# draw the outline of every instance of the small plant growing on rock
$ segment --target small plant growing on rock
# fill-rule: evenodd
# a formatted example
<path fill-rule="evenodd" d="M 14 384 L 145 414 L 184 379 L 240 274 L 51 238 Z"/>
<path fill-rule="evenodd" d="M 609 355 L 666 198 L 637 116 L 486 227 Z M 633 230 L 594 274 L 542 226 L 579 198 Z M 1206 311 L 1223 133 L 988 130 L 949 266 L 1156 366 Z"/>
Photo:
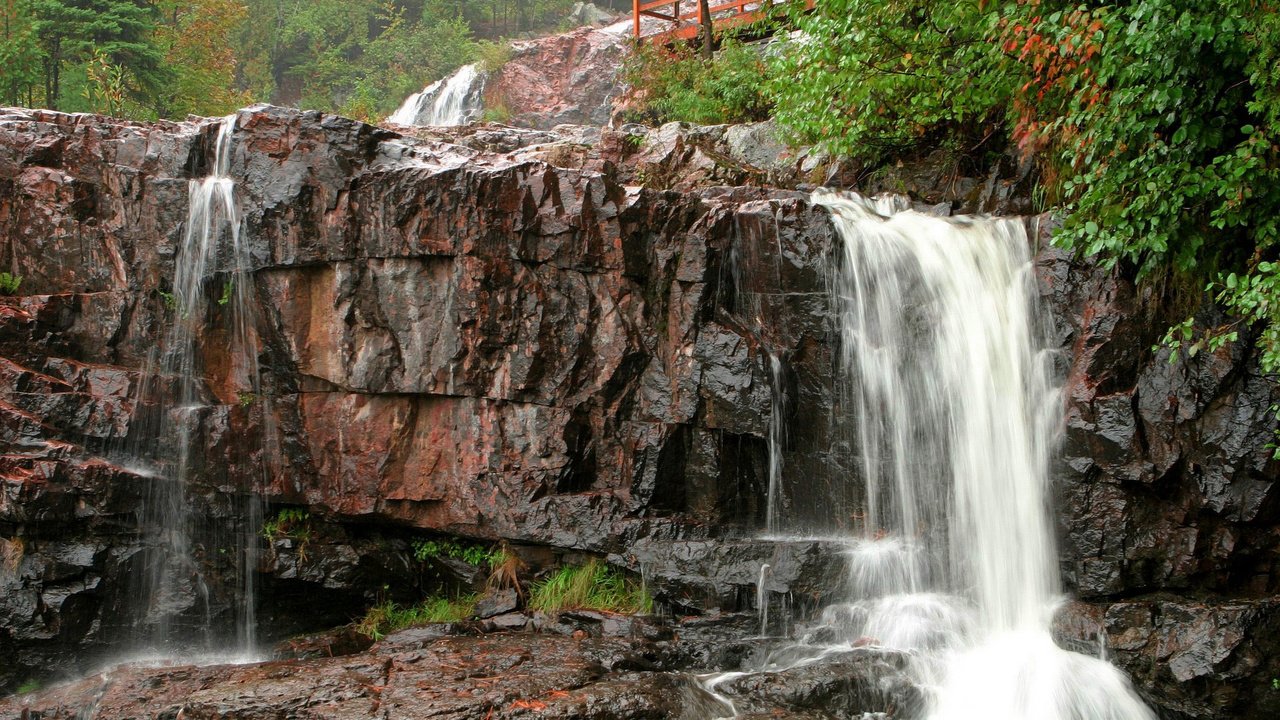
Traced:
<path fill-rule="evenodd" d="M 274 544 L 277 540 L 288 539 L 294 541 L 297 555 L 299 561 L 305 563 L 307 558 L 307 547 L 311 538 L 312 531 L 309 515 L 306 511 L 296 508 L 288 508 L 279 511 L 275 517 L 264 522 L 261 533 L 271 546 L 274 553 Z"/>
<path fill-rule="evenodd" d="M 234 284 L 232 281 L 228 281 L 223 284 L 221 295 L 216 302 L 221 307 L 226 306 L 230 301 L 234 292 Z"/>
<path fill-rule="evenodd" d="M 650 614 L 653 609 L 653 600 L 644 586 L 631 580 L 597 559 L 591 559 L 584 565 L 562 567 L 546 579 L 533 585 L 529 602 L 530 609 L 551 613 L 575 609 L 596 610 L 632 614 Z"/>
<path fill-rule="evenodd" d="M 493 105 L 484 109 L 481 119 L 484 122 L 506 124 L 511 121 L 512 113 L 507 105 L 501 102 L 498 102 Z"/>
<path fill-rule="evenodd" d="M 376 641 L 395 631 L 422 624 L 460 622 L 468 619 L 474 614 L 479 595 L 467 594 L 450 599 L 442 596 L 428 598 L 415 605 L 401 606 L 394 602 L 388 601 L 370 608 L 356 626 L 358 632 Z"/>
<path fill-rule="evenodd" d="M 15 694 L 20 695 L 37 692 L 42 688 L 43 684 L 39 680 L 31 679 L 24 682 L 16 689 Z"/>
<path fill-rule="evenodd" d="M 238 403 L 241 408 L 248 408 L 256 402 L 257 397 L 255 393 L 251 392 L 239 392 L 237 397 Z"/>
<path fill-rule="evenodd" d="M 285 538 L 300 539 L 309 538 L 310 532 L 309 513 L 299 508 L 287 508 L 279 511 L 275 517 L 263 523 L 262 535 L 269 540 Z"/>
<path fill-rule="evenodd" d="M 0 272 L 0 295 L 7 296 L 16 294 L 21 285 L 23 277 L 6 272 Z"/>
<path fill-rule="evenodd" d="M 520 579 L 520 575 L 526 567 L 523 561 L 504 544 L 489 561 L 490 573 L 488 580 L 488 587 L 495 589 L 514 589 L 519 597 L 523 600 L 525 593 Z"/>
<path fill-rule="evenodd" d="M 491 548 L 478 544 L 465 544 L 455 540 L 431 540 L 419 539 L 412 543 L 415 558 L 422 562 L 441 557 L 447 557 L 462 561 L 474 566 L 491 569 L 505 560 L 505 552 L 499 548 Z"/>
<path fill-rule="evenodd" d="M 172 311 L 177 309 L 177 302 L 176 297 L 173 293 L 160 290 L 156 291 L 160 297 L 165 308 Z"/>

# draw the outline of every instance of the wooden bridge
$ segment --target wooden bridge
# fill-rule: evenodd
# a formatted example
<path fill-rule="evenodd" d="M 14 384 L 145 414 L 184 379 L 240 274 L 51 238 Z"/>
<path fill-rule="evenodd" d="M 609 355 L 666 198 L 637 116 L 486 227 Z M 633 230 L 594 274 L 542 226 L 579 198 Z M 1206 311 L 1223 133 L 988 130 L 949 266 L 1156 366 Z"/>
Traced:
<path fill-rule="evenodd" d="M 645 38 L 659 44 L 669 44 L 676 41 L 693 39 L 698 36 L 703 19 L 699 0 L 633 0 L 633 33 L 635 38 Z M 775 6 L 804 2 L 807 8 L 813 8 L 815 0 L 709 0 L 709 9 L 715 31 L 748 24 L 764 17 Z M 655 32 L 642 28 L 642 17 L 650 17 L 666 21 L 664 28 Z"/>

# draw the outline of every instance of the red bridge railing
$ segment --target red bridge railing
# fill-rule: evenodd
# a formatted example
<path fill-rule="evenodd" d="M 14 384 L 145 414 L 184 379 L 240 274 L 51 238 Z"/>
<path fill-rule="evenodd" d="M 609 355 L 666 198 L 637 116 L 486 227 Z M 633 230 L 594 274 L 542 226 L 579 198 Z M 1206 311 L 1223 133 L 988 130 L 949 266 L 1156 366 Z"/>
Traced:
<path fill-rule="evenodd" d="M 700 0 L 655 0 L 649 1 L 633 0 L 633 34 L 635 38 L 647 37 L 656 42 L 665 43 L 680 39 L 690 39 L 698 35 L 703 20 Z M 709 0 L 709 10 L 715 30 L 746 24 L 763 17 L 772 6 L 802 1 L 810 10 L 814 5 L 814 0 Z M 664 29 L 645 36 L 641 24 L 642 17 L 651 17 L 666 21 L 669 25 Z"/>

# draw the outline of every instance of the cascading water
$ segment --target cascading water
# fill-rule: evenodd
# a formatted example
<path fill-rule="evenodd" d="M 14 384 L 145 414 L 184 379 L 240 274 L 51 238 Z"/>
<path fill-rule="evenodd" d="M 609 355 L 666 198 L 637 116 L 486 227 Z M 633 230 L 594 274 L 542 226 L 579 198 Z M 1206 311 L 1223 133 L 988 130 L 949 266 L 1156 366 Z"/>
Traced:
<path fill-rule="evenodd" d="M 257 398 L 259 375 L 251 300 L 252 282 L 249 249 L 241 238 L 234 183 L 229 174 L 235 115 L 221 119 L 216 136 L 213 171 L 206 177 L 189 181 L 189 209 L 182 242 L 176 253 L 172 293 L 165 296 L 172 321 L 158 360 L 145 371 L 139 407 L 150 407 L 157 420 L 155 447 L 139 452 L 157 464 L 142 515 L 143 532 L 159 534 L 155 549 L 140 570 L 134 598 L 146 626 L 134 639 L 155 652 L 175 649 L 212 651 L 234 649 L 238 654 L 251 653 L 256 644 L 255 573 L 257 562 L 257 533 L 262 523 L 260 506 L 254 492 L 231 493 L 230 511 L 222 522 L 197 516 L 191 485 L 194 474 L 201 472 L 198 442 L 215 410 L 201 363 L 202 346 L 208 342 L 211 309 L 226 322 L 227 385 L 240 389 L 240 397 Z M 215 618 L 213 594 L 232 594 L 228 603 L 235 619 Z M 208 288 L 221 293 L 212 304 Z"/>
<path fill-rule="evenodd" d="M 927 696 L 926 716 L 935 720 L 1147 720 L 1154 718 L 1120 672 L 1100 659 L 1061 650 L 1053 641 L 1049 627 L 1060 594 L 1050 512 L 1048 470 L 1061 418 L 1060 394 L 1037 312 L 1035 282 L 1027 237 L 1021 221 L 983 218 L 940 218 L 909 211 L 896 202 L 819 192 L 812 199 L 829 210 L 843 243 L 830 274 L 833 308 L 840 335 L 840 402 L 856 458 L 862 513 L 853 520 L 846 602 L 826 607 L 819 629 L 773 655 L 763 666 L 776 669 L 865 645 L 904 652 L 911 658 L 910 671 Z"/>
<path fill-rule="evenodd" d="M 453 74 L 428 86 L 418 93 L 412 95 L 388 118 L 387 122 L 409 126 L 458 126 L 477 120 L 483 109 L 483 95 L 485 76 L 477 64 L 462 66 Z"/>

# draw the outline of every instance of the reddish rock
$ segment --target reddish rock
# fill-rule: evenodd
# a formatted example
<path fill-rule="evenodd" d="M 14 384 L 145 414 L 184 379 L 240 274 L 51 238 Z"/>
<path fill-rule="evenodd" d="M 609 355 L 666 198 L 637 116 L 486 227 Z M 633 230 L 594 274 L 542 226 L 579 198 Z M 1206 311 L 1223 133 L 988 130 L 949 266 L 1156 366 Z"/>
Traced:
<path fill-rule="evenodd" d="M 522 127 L 549 129 L 560 124 L 573 124 L 602 126 L 609 122 L 613 108 L 612 101 L 620 92 L 619 71 L 630 36 L 630 25 L 625 23 L 604 28 L 583 27 L 563 34 L 512 43 L 511 58 L 488 79 L 485 90 L 485 106 L 491 113 L 500 109 L 510 116 L 504 121 Z"/>
<path fill-rule="evenodd" d="M 786 172 L 728 147 L 725 130 L 673 127 L 642 134 L 524 131 L 485 127 L 402 135 L 340 118 L 273 108 L 241 110 L 230 164 L 255 269 L 253 290 L 263 386 L 252 396 L 235 376 L 224 312 L 211 303 L 200 351 L 206 405 L 199 412 L 192 507 L 214 530 L 235 526 L 232 497 L 260 490 L 275 505 L 304 506 L 336 539 L 277 550 L 264 564 L 274 627 L 295 629 L 296 598 L 316 593 L 339 614 L 370 601 L 387 579 L 411 577 L 404 533 L 439 532 L 589 551 L 656 578 L 659 599 L 691 611 L 747 608 L 762 561 L 775 567 L 773 594 L 819 597 L 828 565 L 805 548 L 786 549 L 787 560 L 723 541 L 761 528 L 767 476 L 771 353 L 783 360 L 790 431 L 783 457 L 788 512 L 809 526 L 837 531 L 859 505 L 832 387 L 835 352 L 824 273 L 834 243 L 830 222 L 802 193 L 708 184 L 772 181 Z M 24 537 L 27 551 L 17 571 L 0 571 L 0 650 L 15 661 L 0 669 L 0 684 L 16 685 L 31 667 L 82 663 L 128 630 L 130 570 L 153 560 L 137 511 L 156 478 L 127 460 L 154 439 L 155 404 L 139 401 L 139 372 L 164 341 L 175 249 L 185 221 L 187 181 L 208 171 L 214 129 L 203 122 L 145 125 L 38 111 L 5 111 L 0 132 L 0 265 L 23 277 L 22 296 L 0 300 L 0 537 Z M 1275 661 L 1249 661 L 1224 674 L 1242 627 L 1270 627 L 1237 607 L 1259 608 L 1280 592 L 1277 467 L 1269 448 L 1277 389 L 1259 370 L 1249 341 L 1173 363 L 1151 348 L 1173 318 L 1119 272 L 1072 260 L 1044 243 L 1038 267 L 1066 382 L 1065 456 L 1058 471 L 1065 575 L 1072 592 L 1102 608 L 1152 592 L 1195 596 L 1190 611 L 1124 611 L 1117 641 L 1142 648 L 1153 669 L 1134 672 L 1158 700 L 1193 718 L 1217 707 L 1256 713 Z M 1027 176 L 1002 160 L 982 182 L 963 183 L 964 197 L 941 195 L 934 170 L 903 168 L 926 200 L 968 209 L 1017 209 Z M 1188 640 L 1196 628 L 1222 628 L 1220 647 Z M 814 158 L 796 157 L 793 184 Z M 373 527 L 391 539 L 357 537 Z M 1219 321 L 1207 304 L 1201 322 Z"/>

